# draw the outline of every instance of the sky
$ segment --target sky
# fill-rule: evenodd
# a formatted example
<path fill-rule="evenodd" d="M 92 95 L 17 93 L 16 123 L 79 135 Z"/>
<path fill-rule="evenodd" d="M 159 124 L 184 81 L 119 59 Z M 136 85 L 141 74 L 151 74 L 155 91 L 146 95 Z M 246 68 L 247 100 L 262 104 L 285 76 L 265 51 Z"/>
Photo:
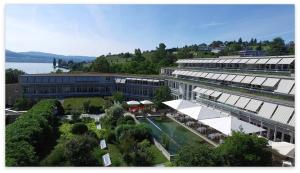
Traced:
<path fill-rule="evenodd" d="M 282 37 L 286 42 L 295 40 L 295 7 L 292 5 L 128 5 L 69 5 L 65 4 L 57 5 L 24 5 L 8 4 L 5 9 L 5 48 L 10 50 L 19 52 L 28 51 L 37 51 L 67 55 L 76 55 L 97 56 L 110 53 L 133 52 L 137 48 L 144 50 L 152 50 L 156 48 L 159 43 L 164 43 L 169 48 L 195 44 L 208 43 L 217 40 L 226 41 L 237 40 L 241 37 L 244 41 L 253 38 L 260 40 L 271 40 L 276 37 Z"/>

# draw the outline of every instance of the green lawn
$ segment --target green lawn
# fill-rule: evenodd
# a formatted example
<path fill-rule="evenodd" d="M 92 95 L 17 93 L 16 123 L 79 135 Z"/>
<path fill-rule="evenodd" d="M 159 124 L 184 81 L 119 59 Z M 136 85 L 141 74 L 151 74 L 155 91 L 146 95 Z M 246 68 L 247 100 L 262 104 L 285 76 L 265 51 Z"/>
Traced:
<path fill-rule="evenodd" d="M 63 104 L 64 110 L 65 108 L 66 113 L 70 113 L 71 111 L 72 110 L 77 111 L 81 113 L 83 113 L 83 104 L 84 102 L 89 100 L 90 102 L 90 106 L 103 107 L 104 103 L 105 102 L 103 98 L 97 97 L 80 97 L 78 98 L 68 98 L 64 100 Z"/>
<path fill-rule="evenodd" d="M 116 145 L 112 144 L 108 144 L 108 152 L 110 156 L 112 164 L 112 166 L 127 166 L 126 162 L 124 161 L 121 153 L 117 147 Z"/>
<path fill-rule="evenodd" d="M 154 155 L 153 165 L 164 163 L 169 161 L 167 159 L 161 152 L 161 151 L 158 150 L 155 145 L 151 145 L 151 150 Z"/>

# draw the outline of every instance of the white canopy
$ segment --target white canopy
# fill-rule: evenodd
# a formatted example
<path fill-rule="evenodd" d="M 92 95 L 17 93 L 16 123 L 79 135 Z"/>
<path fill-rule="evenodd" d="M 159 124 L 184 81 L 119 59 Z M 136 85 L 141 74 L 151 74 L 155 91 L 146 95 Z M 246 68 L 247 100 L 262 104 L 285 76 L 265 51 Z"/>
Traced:
<path fill-rule="evenodd" d="M 127 104 L 130 105 L 139 105 L 141 103 L 137 101 L 132 100 L 134 101 L 128 101 Z"/>
<path fill-rule="evenodd" d="M 198 105 L 189 101 L 184 100 L 180 99 L 176 100 L 173 100 L 164 102 L 162 103 L 172 108 L 177 110 L 185 108 L 195 107 L 199 106 Z"/>
<path fill-rule="evenodd" d="M 246 134 L 250 133 L 254 133 L 262 131 L 265 131 L 265 129 L 259 127 L 246 122 L 242 121 L 235 117 L 231 116 L 226 116 L 228 117 L 215 118 L 211 119 L 199 120 L 200 122 L 213 128 L 217 130 L 226 135 L 231 136 L 233 131 L 246 133 Z"/>
<path fill-rule="evenodd" d="M 144 100 L 140 102 L 141 104 L 146 105 L 150 105 L 154 103 L 148 100 Z"/>
<path fill-rule="evenodd" d="M 228 116 L 228 115 L 222 112 L 205 106 L 199 105 L 195 107 L 192 107 L 180 109 L 178 111 L 193 118 L 193 119 L 198 120 L 214 118 L 219 117 L 223 117 Z"/>
<path fill-rule="evenodd" d="M 295 157 L 295 144 L 284 142 L 277 142 L 269 141 L 269 145 L 280 154 L 288 157 L 293 158 Z"/>

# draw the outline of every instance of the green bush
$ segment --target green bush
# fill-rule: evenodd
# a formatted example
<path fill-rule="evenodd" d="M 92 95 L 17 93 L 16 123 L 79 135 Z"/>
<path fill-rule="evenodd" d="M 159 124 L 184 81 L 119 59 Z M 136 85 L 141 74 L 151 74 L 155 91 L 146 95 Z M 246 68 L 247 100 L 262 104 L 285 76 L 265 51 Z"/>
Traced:
<path fill-rule="evenodd" d="M 73 124 L 71 131 L 73 134 L 83 134 L 88 131 L 88 127 L 83 123 L 77 123 Z"/>
<path fill-rule="evenodd" d="M 118 119 L 117 124 L 117 125 L 126 124 L 135 124 L 135 123 L 134 119 L 130 116 L 124 116 L 126 117 L 122 117 Z"/>
<path fill-rule="evenodd" d="M 76 136 L 78 137 L 72 139 L 66 143 L 64 154 L 69 163 L 74 166 L 95 166 L 99 165 L 98 161 L 97 160 L 93 155 L 92 152 L 94 149 L 94 148 L 98 146 L 98 143 L 96 139 L 86 136 Z"/>
<path fill-rule="evenodd" d="M 18 98 L 13 106 L 13 110 L 14 109 L 18 111 L 24 110 L 28 110 L 28 109 L 32 108 L 33 105 L 37 103 L 34 101 L 35 100 L 24 98 L 19 98 L 19 100 Z"/>
<path fill-rule="evenodd" d="M 43 100 L 38 103 L 27 112 L 23 114 L 13 123 L 6 126 L 6 162 L 7 166 L 29 166 L 36 165 L 38 159 L 47 149 L 52 142 L 54 134 L 56 136 L 56 129 L 58 125 L 58 120 L 57 116 L 62 112 L 60 109 L 60 102 L 53 100 Z"/>

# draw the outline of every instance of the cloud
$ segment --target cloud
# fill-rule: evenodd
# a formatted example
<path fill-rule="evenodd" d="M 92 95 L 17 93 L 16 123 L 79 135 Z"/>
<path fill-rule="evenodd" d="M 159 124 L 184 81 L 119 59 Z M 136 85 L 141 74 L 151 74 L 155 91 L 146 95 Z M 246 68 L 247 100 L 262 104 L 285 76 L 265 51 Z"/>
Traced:
<path fill-rule="evenodd" d="M 227 24 L 224 22 L 211 22 L 209 23 L 201 24 L 201 25 L 197 27 L 202 29 L 203 28 L 214 27 L 223 25 Z"/>

